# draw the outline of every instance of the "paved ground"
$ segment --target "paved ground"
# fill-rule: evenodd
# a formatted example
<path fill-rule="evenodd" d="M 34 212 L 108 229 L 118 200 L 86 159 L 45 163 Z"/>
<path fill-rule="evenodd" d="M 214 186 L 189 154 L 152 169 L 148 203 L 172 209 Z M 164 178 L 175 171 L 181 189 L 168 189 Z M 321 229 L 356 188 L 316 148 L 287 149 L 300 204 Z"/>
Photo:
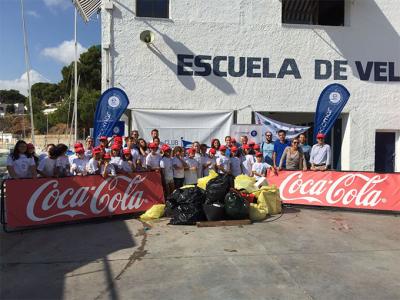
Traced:
<path fill-rule="evenodd" d="M 9 299 L 184 299 L 371 299 L 375 300 L 400 299 L 400 216 L 302 209 L 290 209 L 279 220 L 239 227 L 199 228 L 188 226 L 167 226 L 167 220 L 158 221 L 148 225 L 135 220 L 110 220 L 99 223 L 78 224 L 10 234 L 0 234 L 1 250 L 0 299 Z"/>

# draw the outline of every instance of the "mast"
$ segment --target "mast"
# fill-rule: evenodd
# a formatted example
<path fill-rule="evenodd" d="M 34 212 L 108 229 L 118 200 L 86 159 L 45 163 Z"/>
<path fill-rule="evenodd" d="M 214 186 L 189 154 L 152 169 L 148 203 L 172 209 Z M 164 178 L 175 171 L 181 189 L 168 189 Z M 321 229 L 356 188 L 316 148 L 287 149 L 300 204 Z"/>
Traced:
<path fill-rule="evenodd" d="M 77 105 L 78 89 L 77 84 L 78 86 L 77 65 L 77 59 L 78 61 L 77 52 L 77 10 L 75 7 L 74 22 L 74 48 L 75 52 L 74 71 L 74 118 L 74 137 L 75 143 L 78 139 L 77 119 Z"/>
<path fill-rule="evenodd" d="M 24 5 L 23 0 L 20 0 L 21 6 L 22 26 L 23 26 L 24 46 L 24 51 L 26 68 L 28 87 L 28 93 L 30 110 L 31 130 L 31 135 L 32 143 L 35 144 L 34 128 L 33 113 L 32 98 L 31 93 L 30 72 L 30 64 L 28 47 L 27 38 L 26 28 L 25 24 Z"/>

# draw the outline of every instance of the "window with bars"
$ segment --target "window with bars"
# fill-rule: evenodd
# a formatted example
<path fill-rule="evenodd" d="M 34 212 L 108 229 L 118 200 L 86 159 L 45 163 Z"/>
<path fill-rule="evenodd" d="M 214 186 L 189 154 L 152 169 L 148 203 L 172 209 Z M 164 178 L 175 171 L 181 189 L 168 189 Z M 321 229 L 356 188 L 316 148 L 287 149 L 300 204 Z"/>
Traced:
<path fill-rule="evenodd" d="M 136 16 L 139 17 L 163 18 L 169 18 L 170 5 L 170 1 L 168 0 L 136 0 Z"/>
<path fill-rule="evenodd" d="M 282 0 L 282 23 L 291 24 L 325 25 L 332 26 L 344 26 L 345 0 Z"/>

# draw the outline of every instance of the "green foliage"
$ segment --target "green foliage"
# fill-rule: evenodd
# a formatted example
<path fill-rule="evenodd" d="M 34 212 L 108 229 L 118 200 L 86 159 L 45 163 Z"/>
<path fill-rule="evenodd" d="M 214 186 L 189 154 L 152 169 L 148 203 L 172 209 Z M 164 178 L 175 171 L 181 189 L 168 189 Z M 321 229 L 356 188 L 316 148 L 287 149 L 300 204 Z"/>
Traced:
<path fill-rule="evenodd" d="M 8 104 L 21 103 L 25 103 L 26 97 L 23 95 L 19 93 L 19 91 L 11 89 L 12 90 L 0 90 L 0 102 L 3 103 Z"/>
<path fill-rule="evenodd" d="M 63 93 L 58 84 L 46 83 L 35 83 L 31 88 L 32 97 L 35 98 L 39 99 L 40 101 L 48 104 L 52 103 L 56 103 L 61 101 L 63 96 Z"/>

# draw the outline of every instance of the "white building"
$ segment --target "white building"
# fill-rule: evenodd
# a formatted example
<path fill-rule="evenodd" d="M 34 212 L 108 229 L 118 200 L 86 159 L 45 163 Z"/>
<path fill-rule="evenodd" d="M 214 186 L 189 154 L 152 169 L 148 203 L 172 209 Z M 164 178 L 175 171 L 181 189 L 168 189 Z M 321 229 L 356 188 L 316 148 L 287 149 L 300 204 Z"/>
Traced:
<path fill-rule="evenodd" d="M 190 0 L 117 0 L 102 11 L 102 38 L 103 90 L 112 86 L 123 88 L 130 99 L 130 109 L 200 110 L 235 110 L 235 121 L 239 124 L 250 124 L 253 120 L 253 112 L 262 112 L 278 120 L 295 124 L 312 123 L 318 98 L 324 87 L 333 82 L 341 83 L 350 91 L 351 97 L 335 127 L 331 142 L 335 152 L 335 166 L 344 170 L 389 170 L 395 164 L 395 171 L 400 171 L 400 0 L 224 0 L 212 1 Z M 154 34 L 154 41 L 148 45 L 140 40 L 139 35 L 147 29 Z"/>

